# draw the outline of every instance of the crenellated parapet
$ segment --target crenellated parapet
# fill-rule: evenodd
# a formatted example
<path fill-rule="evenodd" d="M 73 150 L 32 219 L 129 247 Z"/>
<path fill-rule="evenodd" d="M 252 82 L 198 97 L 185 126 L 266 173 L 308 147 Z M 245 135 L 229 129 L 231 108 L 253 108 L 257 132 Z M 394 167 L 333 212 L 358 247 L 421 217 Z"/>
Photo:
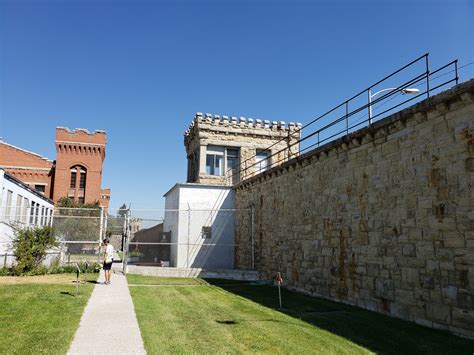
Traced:
<path fill-rule="evenodd" d="M 65 127 L 56 127 L 56 142 L 73 142 L 81 144 L 101 145 L 104 146 L 106 145 L 106 132 L 102 130 L 96 130 L 92 132 L 84 128 L 78 128 L 71 130 Z"/>
<path fill-rule="evenodd" d="M 58 153 L 63 153 L 85 155 L 100 155 L 104 160 L 105 156 L 106 136 L 106 132 L 102 130 L 96 130 L 91 132 L 84 128 L 78 128 L 71 130 L 65 127 L 56 127 L 56 149 Z"/>
<path fill-rule="evenodd" d="M 197 132 L 213 132 L 217 134 L 223 133 L 229 135 L 237 135 L 252 136 L 271 139 L 288 137 L 295 138 L 299 138 L 299 132 L 302 127 L 302 123 L 289 122 L 288 124 L 284 121 L 274 121 L 242 117 L 214 114 L 197 112 L 192 122 L 184 134 L 185 145 L 188 146 L 194 138 Z"/>

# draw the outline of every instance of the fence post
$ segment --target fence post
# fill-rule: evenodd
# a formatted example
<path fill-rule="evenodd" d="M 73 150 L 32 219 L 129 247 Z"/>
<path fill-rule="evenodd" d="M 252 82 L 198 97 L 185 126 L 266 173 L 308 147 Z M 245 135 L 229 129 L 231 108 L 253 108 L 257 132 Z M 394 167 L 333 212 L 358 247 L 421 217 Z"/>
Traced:
<path fill-rule="evenodd" d="M 108 218 L 108 213 L 106 209 L 103 209 L 104 213 L 104 221 L 103 232 L 103 236 L 104 238 L 107 237 Z"/>
<path fill-rule="evenodd" d="M 99 234 L 98 239 L 98 256 L 97 261 L 100 265 L 101 248 L 101 244 L 103 239 L 103 216 L 104 208 L 102 205 L 100 208 Z"/>
<path fill-rule="evenodd" d="M 254 231 L 255 211 L 255 207 L 253 204 L 251 207 L 251 267 L 253 271 L 255 268 L 255 254 L 254 235 Z"/>
<path fill-rule="evenodd" d="M 99 235 L 99 244 L 103 239 L 103 234 L 104 218 L 103 213 L 104 215 L 104 208 L 102 205 L 100 208 L 100 218 Z"/>
<path fill-rule="evenodd" d="M 129 248 L 130 230 L 130 226 L 131 212 L 129 208 L 127 211 L 126 218 L 124 223 L 125 233 L 125 240 L 123 253 L 122 255 L 123 259 L 122 263 L 123 267 L 123 273 L 125 276 L 127 272 L 128 260 Z"/>
<path fill-rule="evenodd" d="M 188 206 L 188 211 L 187 209 L 188 217 L 187 236 L 187 250 L 186 263 L 186 267 L 189 268 L 189 257 L 190 239 L 190 229 L 191 215 L 191 211 L 189 203 Z"/>

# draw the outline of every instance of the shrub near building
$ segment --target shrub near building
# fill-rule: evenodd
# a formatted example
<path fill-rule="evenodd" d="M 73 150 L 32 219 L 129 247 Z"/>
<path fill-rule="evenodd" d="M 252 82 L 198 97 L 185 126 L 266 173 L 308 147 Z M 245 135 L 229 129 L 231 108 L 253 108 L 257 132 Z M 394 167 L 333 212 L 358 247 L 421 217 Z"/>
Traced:
<path fill-rule="evenodd" d="M 36 269 L 41 266 L 46 256 L 46 251 L 58 245 L 58 244 L 54 236 L 54 229 L 48 225 L 43 227 L 39 227 L 20 229 L 15 230 L 15 238 L 13 242 L 14 255 L 16 259 L 16 264 L 13 268 L 14 274 L 23 274 L 34 271 Z"/>

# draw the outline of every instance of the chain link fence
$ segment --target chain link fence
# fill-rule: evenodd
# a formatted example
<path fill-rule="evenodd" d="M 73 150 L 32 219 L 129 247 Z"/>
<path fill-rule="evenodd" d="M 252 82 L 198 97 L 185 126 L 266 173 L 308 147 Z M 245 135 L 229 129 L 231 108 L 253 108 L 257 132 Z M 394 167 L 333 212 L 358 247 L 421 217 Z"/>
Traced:
<path fill-rule="evenodd" d="M 253 228 L 248 228 L 249 235 L 239 237 L 242 242 L 237 243 L 235 233 L 235 213 L 251 214 L 249 210 L 223 209 L 159 209 L 145 210 L 90 208 L 64 208 L 58 207 L 53 210 L 48 222 L 53 228 L 59 246 L 50 252 L 54 258 L 58 258 L 61 263 L 102 262 L 102 242 L 105 237 L 109 238 L 116 252 L 116 261 L 123 261 L 123 270 L 127 271 L 127 265 L 148 266 L 167 268 L 193 268 L 211 270 L 223 269 L 230 270 L 235 268 L 235 257 L 237 248 L 247 255 L 253 254 Z M 6 265 L 14 263 L 13 254 L 10 252 L 0 256 L 0 262 Z M 249 216 L 248 221 L 254 221 Z"/>
<path fill-rule="evenodd" d="M 235 268 L 235 252 L 237 247 L 252 253 L 253 249 L 251 242 L 253 238 L 241 238 L 247 241 L 245 245 L 237 244 L 235 240 L 235 215 L 238 210 L 232 209 L 188 209 L 170 209 L 141 211 L 137 210 L 132 210 L 129 217 L 129 237 L 127 241 L 125 251 L 127 258 L 126 263 L 129 265 L 180 268 L 194 268 L 210 270 L 224 269 L 229 270 Z M 254 229 L 249 228 L 249 234 Z M 241 213 L 250 213 L 249 210 Z"/>

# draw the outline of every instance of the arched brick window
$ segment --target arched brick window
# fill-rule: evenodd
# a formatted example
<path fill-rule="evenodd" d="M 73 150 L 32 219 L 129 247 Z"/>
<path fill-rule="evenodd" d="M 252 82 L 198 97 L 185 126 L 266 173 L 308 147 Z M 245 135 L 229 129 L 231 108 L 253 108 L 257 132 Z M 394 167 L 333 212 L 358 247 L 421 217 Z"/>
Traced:
<path fill-rule="evenodd" d="M 77 165 L 70 168 L 70 187 L 68 197 L 73 200 L 79 203 L 84 204 L 85 200 L 85 195 L 87 176 L 87 169 L 81 165 Z"/>

